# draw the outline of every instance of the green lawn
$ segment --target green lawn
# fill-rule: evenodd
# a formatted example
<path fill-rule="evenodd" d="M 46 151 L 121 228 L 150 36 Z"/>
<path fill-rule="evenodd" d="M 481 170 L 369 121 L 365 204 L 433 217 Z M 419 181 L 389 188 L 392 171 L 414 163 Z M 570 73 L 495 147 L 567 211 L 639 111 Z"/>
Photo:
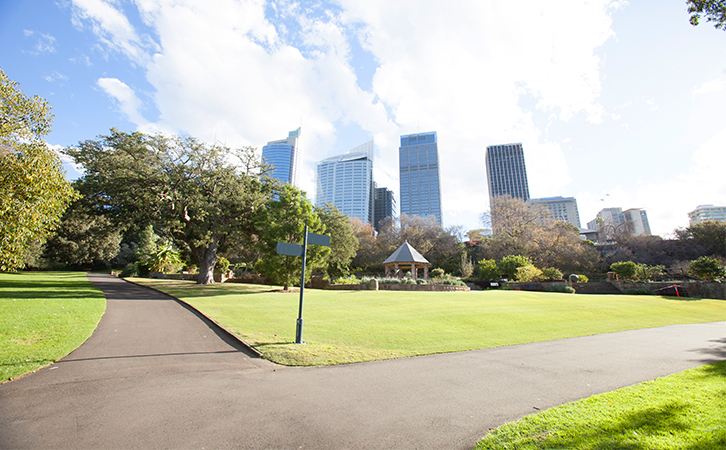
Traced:
<path fill-rule="evenodd" d="M 203 286 L 190 282 L 144 279 L 133 280 L 157 288 L 185 300 L 252 345 L 268 359 L 282 364 L 297 365 L 332 364 L 484 348 L 683 323 L 709 322 L 726 320 L 726 301 L 666 298 L 653 296 L 584 295 L 514 291 L 431 292 L 381 291 L 341 291 L 305 290 L 303 345 L 294 344 L 299 294 L 272 292 L 270 287 L 227 283 Z"/>
<path fill-rule="evenodd" d="M 723 450 L 726 446 L 726 361 L 685 371 L 681 373 L 556 407 L 502 426 L 486 435 L 476 448 L 477 450 L 506 448 L 523 450 L 546 449 L 569 449 L 588 450 L 611 449 L 654 449 Z"/>
<path fill-rule="evenodd" d="M 58 272 L 23 272 L 19 273 L 0 273 L 0 382 L 6 381 L 52 363 L 69 353 L 82 344 L 93 333 L 105 310 L 105 299 L 102 293 L 88 281 L 84 273 Z"/>

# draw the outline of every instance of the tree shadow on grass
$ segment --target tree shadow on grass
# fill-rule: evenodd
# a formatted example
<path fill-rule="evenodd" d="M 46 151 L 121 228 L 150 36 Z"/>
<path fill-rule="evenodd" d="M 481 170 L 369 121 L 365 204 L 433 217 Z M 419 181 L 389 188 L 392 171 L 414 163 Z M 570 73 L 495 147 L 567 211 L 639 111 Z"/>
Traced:
<path fill-rule="evenodd" d="M 8 298 L 21 299 L 45 299 L 68 298 L 82 298 L 91 295 L 95 296 L 100 294 L 86 281 L 71 281 L 65 282 L 36 280 L 31 281 L 17 280 L 4 280 L 0 285 L 0 299 Z"/>

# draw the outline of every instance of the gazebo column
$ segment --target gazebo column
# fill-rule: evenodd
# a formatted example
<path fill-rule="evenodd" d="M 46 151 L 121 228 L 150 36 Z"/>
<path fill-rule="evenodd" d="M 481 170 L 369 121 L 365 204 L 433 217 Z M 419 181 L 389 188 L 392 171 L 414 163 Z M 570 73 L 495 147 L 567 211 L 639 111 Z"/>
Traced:
<path fill-rule="evenodd" d="M 395 267 L 396 271 L 397 272 L 399 272 L 395 275 L 399 278 L 400 278 L 400 272 L 398 270 L 399 268 L 397 262 L 394 267 Z"/>
<path fill-rule="evenodd" d="M 428 281 L 428 269 L 429 269 L 428 265 L 424 265 L 424 279 Z"/>
<path fill-rule="evenodd" d="M 417 273 L 416 272 L 416 266 L 415 261 L 413 264 L 412 262 L 411 269 L 412 279 L 415 280 L 416 278 Z"/>

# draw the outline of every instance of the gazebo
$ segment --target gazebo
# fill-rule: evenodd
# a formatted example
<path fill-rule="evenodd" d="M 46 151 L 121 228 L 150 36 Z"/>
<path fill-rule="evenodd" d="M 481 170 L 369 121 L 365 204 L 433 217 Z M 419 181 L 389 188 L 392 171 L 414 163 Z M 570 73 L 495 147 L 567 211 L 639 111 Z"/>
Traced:
<path fill-rule="evenodd" d="M 390 256 L 383 262 L 386 278 L 391 271 L 399 272 L 394 275 L 401 278 L 401 273 L 399 269 L 410 269 L 412 277 L 415 280 L 417 276 L 418 269 L 424 268 L 424 279 L 428 281 L 428 271 L 430 264 L 426 259 L 407 242 L 405 242 Z"/>

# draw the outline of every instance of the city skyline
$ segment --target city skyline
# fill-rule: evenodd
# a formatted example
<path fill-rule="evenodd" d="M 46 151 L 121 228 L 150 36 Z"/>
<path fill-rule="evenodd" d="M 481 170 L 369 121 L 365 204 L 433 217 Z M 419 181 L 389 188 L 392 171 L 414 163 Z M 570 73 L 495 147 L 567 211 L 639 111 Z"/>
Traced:
<path fill-rule="evenodd" d="M 110 133 L 109 129 L 190 136 L 211 144 L 262 147 L 284 130 L 305 127 L 299 186 L 313 197 L 316 162 L 372 138 L 377 144 L 374 178 L 383 186 L 399 186 L 398 142 L 401 136 L 434 129 L 439 133 L 443 223 L 480 229 L 479 216 L 490 208 L 482 158 L 484 146 L 506 142 L 522 142 L 531 197 L 541 198 L 563 195 L 576 197 L 582 219 L 594 217 L 601 208 L 635 204 L 647 210 L 652 231 L 663 236 L 689 224 L 688 214 L 701 204 L 726 205 L 726 182 L 720 174 L 726 164 L 726 117 L 722 107 L 726 100 L 726 34 L 707 23 L 691 27 L 685 2 L 626 2 L 615 0 L 540 2 L 525 0 L 483 2 L 463 0 L 453 5 L 423 0 L 362 4 L 348 0 L 292 3 L 277 1 L 211 0 L 204 2 L 70 0 L 37 7 L 37 2 L 10 0 L 0 3 L 0 68 L 30 96 L 38 95 L 50 101 L 55 119 L 47 142 L 57 149 Z M 66 161 L 70 178 L 79 173 Z"/>

